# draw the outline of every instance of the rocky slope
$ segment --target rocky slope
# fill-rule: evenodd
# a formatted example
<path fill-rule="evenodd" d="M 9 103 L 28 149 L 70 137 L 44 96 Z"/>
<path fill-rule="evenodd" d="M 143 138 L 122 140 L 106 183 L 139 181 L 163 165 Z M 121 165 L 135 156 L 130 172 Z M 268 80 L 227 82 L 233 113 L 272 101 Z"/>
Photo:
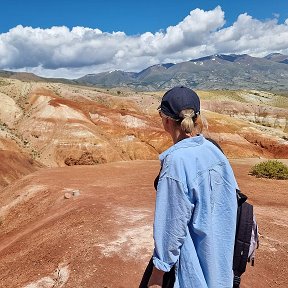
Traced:
<path fill-rule="evenodd" d="M 142 159 L 157 159 L 158 155 L 172 143 L 162 127 L 161 121 L 156 110 L 163 92 L 151 93 L 141 93 L 120 89 L 109 90 L 57 83 L 25 82 L 2 78 L 0 85 L 1 100 L 0 115 L 0 140 L 2 159 L 0 176 L 2 188 L 12 180 L 19 177 L 42 166 L 53 167 L 60 167 L 74 165 L 92 165 L 116 161 Z M 249 157 L 284 158 L 288 157 L 287 140 L 287 98 L 281 95 L 258 91 L 198 91 L 203 103 L 202 115 L 207 123 L 204 134 L 217 140 L 229 157 Z"/>

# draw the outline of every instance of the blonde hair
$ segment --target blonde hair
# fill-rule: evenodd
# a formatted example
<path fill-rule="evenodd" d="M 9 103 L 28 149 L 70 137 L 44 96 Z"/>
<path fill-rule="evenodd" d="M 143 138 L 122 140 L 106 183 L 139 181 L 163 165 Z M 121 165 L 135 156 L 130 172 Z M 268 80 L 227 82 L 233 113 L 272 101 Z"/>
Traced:
<path fill-rule="evenodd" d="M 194 134 L 196 135 L 201 133 L 203 128 L 203 126 L 200 115 L 196 114 L 195 113 L 193 109 L 185 109 L 180 112 L 179 117 L 183 120 L 180 122 L 181 128 L 186 134 Z"/>

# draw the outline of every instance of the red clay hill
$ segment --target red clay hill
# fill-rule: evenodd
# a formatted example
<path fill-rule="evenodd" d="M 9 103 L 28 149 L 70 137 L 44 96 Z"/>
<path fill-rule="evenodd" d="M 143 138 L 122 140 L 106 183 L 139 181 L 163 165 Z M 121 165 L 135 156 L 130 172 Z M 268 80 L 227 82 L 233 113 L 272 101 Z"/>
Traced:
<path fill-rule="evenodd" d="M 2 79 L 0 83 L 0 93 L 2 102 L 0 110 L 0 143 L 2 158 L 0 169 L 0 184 L 3 188 L 9 181 L 29 172 L 40 166 L 49 167 L 62 167 L 76 165 L 92 165 L 116 161 L 141 160 L 156 160 L 159 154 L 171 144 L 169 137 L 163 130 L 161 122 L 156 109 L 163 93 L 142 93 L 133 91 L 100 89 L 54 83 L 32 82 L 24 82 L 14 79 Z M 238 91 L 199 91 L 202 102 L 202 114 L 206 124 L 205 135 L 213 138 L 219 142 L 228 157 L 235 158 L 252 157 L 261 158 L 288 158 L 287 114 L 288 102 L 287 97 L 264 92 Z"/>
<path fill-rule="evenodd" d="M 152 228 L 155 193 L 152 182 L 159 169 L 158 155 L 170 145 L 171 141 L 163 130 L 156 109 L 163 93 L 143 93 L 117 89 L 111 90 L 54 83 L 32 82 L 0 78 L 1 105 L 0 110 L 0 272 L 0 287 L 10 288 L 87 287 L 136 287 L 153 249 Z M 285 287 L 287 280 L 288 231 L 286 221 L 288 214 L 287 182 L 255 178 L 248 175 L 250 167 L 255 163 L 268 158 L 288 158 L 287 141 L 287 100 L 286 96 L 257 91 L 199 91 L 203 105 L 202 114 L 206 124 L 205 134 L 218 141 L 230 159 L 242 191 L 247 194 L 254 205 L 260 228 L 261 242 L 254 269 L 249 267 L 243 281 L 243 287 Z"/>

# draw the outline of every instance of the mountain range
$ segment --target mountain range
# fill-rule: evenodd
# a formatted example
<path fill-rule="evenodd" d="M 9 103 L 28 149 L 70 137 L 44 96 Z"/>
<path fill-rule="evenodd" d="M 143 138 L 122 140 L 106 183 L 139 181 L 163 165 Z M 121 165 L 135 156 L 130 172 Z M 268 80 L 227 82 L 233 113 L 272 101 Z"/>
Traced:
<path fill-rule="evenodd" d="M 0 70 L 0 76 L 5 77 L 36 81 L 60 82 L 70 84 L 78 84 L 105 87 L 105 88 L 120 87 L 126 87 L 137 90 L 144 91 L 150 91 L 165 90 L 178 85 L 183 85 L 195 89 L 217 89 L 222 90 L 255 89 L 269 91 L 288 91 L 288 55 L 284 55 L 279 53 L 273 53 L 263 57 L 255 57 L 245 54 L 240 55 L 232 54 L 226 55 L 222 54 L 212 55 L 175 64 L 171 63 L 160 64 L 151 66 L 139 72 L 127 72 L 119 70 L 86 75 L 80 78 L 72 80 L 62 79 L 46 79 L 30 73 L 17 73 Z"/>
<path fill-rule="evenodd" d="M 288 90 L 288 56 L 278 53 L 274 53 L 262 58 L 253 57 L 246 54 L 242 55 L 237 55 L 233 54 L 229 55 L 213 55 L 184 62 L 175 64 L 171 63 L 161 64 L 152 66 L 138 73 L 124 72 L 119 70 L 95 74 L 90 74 L 76 80 L 81 84 L 98 85 L 105 87 L 117 87 L 126 86 L 134 89 L 147 91 L 160 90 L 165 90 L 177 85 L 182 85 L 197 89 L 251 89 L 274 90 Z"/>

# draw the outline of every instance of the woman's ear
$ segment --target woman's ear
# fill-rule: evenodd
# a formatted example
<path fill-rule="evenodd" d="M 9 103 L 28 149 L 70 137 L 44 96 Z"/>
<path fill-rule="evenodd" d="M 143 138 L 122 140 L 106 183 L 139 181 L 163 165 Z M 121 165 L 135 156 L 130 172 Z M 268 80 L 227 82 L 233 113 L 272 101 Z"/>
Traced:
<path fill-rule="evenodd" d="M 163 127 L 165 131 L 169 132 L 170 128 L 170 124 L 171 126 L 170 122 L 171 120 L 167 117 L 162 117 L 162 121 Z"/>
<path fill-rule="evenodd" d="M 176 126 L 176 121 L 172 120 L 174 119 L 167 118 L 164 120 L 168 121 L 164 124 L 166 125 L 166 129 L 165 130 L 171 134 L 175 130 Z"/>

